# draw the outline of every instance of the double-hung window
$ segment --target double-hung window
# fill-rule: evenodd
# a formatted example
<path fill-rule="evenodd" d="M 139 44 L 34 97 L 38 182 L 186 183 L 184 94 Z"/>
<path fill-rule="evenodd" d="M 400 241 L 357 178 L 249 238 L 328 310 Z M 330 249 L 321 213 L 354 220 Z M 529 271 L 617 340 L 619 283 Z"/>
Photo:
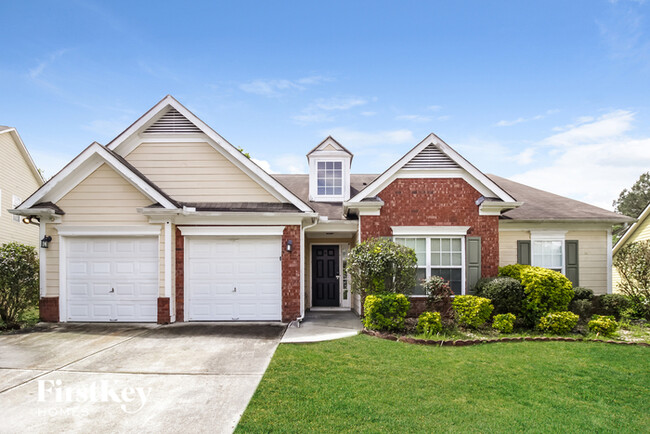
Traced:
<path fill-rule="evenodd" d="M 551 269 L 565 274 L 565 233 L 544 232 L 539 232 L 531 232 L 531 265 Z"/>
<path fill-rule="evenodd" d="M 465 267 L 465 245 L 463 236 L 401 237 L 394 237 L 395 242 L 414 249 L 417 257 L 417 276 L 418 282 L 413 292 L 414 295 L 425 295 L 422 285 L 423 281 L 433 276 L 439 276 L 450 282 L 451 290 L 458 295 L 464 293 Z"/>
<path fill-rule="evenodd" d="M 343 183 L 343 178 L 342 161 L 319 161 L 317 164 L 317 194 L 320 196 L 338 196 L 342 195 Z"/>

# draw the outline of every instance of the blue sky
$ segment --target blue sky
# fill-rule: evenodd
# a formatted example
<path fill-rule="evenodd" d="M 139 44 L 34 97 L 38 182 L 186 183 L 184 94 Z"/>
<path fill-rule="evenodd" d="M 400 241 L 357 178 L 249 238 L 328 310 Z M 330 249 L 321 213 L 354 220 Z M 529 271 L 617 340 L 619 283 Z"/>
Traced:
<path fill-rule="evenodd" d="M 353 173 L 380 173 L 432 131 L 482 170 L 608 208 L 617 194 L 650 168 L 650 1 L 418 1 L 239 2 L 30 1 L 4 0 L 0 4 L 0 14 L 4 17 L 0 40 L 4 52 L 0 64 L 0 123 L 17 127 L 38 165 L 50 176 L 94 140 L 106 144 L 169 92 L 233 144 L 242 147 L 265 167 L 277 173 L 306 172 L 306 152 L 330 133 L 355 154 Z"/>

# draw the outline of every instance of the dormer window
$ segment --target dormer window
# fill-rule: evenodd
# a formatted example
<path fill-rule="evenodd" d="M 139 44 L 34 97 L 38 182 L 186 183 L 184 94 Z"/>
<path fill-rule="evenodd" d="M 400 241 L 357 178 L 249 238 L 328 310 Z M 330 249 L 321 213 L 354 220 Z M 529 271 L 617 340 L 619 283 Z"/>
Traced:
<path fill-rule="evenodd" d="M 343 183 L 342 165 L 342 161 L 317 161 L 317 192 L 319 196 L 341 196 Z"/>
<path fill-rule="evenodd" d="M 350 199 L 350 170 L 352 154 L 339 143 L 331 137 L 328 137 L 307 154 L 310 169 L 309 184 L 309 197 L 311 201 L 322 202 L 342 202 Z"/>

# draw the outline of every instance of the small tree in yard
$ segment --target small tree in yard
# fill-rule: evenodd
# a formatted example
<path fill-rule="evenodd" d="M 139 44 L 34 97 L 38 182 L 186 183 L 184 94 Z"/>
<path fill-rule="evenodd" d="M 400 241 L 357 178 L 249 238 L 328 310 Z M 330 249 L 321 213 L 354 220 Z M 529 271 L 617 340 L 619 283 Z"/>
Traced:
<path fill-rule="evenodd" d="M 629 244 L 621 248 L 616 254 L 614 258 L 614 265 L 617 269 L 621 277 L 621 281 L 617 286 L 623 293 L 629 297 L 633 304 L 633 308 L 636 314 L 650 320 L 650 240 L 646 240 Z"/>
<path fill-rule="evenodd" d="M 373 238 L 361 243 L 352 249 L 348 255 L 346 272 L 350 274 L 351 279 L 352 291 L 367 295 L 372 294 L 395 293 L 409 294 L 416 283 L 416 272 L 417 258 L 414 250 L 396 243 L 388 239 Z"/>
<path fill-rule="evenodd" d="M 0 318 L 5 323 L 5 327 L 10 329 L 19 327 L 18 321 L 23 311 L 37 304 L 39 295 L 39 264 L 34 247 L 14 242 L 0 245 Z"/>

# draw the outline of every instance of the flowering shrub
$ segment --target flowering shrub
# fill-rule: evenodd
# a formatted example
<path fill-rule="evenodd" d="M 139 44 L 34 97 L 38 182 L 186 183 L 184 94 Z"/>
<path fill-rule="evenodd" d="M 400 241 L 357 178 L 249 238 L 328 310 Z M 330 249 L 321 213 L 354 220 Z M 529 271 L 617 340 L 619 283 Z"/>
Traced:
<path fill-rule="evenodd" d="M 409 294 L 416 283 L 416 272 L 417 258 L 414 250 L 396 243 L 388 239 L 373 238 L 359 244 L 352 249 L 348 255 L 346 272 L 350 274 L 352 289 L 355 292 L 366 294 L 397 293 Z"/>
<path fill-rule="evenodd" d="M 403 329 L 406 315 L 410 306 L 408 298 L 403 294 L 382 294 L 378 295 L 368 295 L 365 300 L 364 305 L 364 313 L 363 324 L 367 329 L 381 330 L 398 331 Z"/>
<path fill-rule="evenodd" d="M 463 325 L 476 328 L 484 324 L 488 320 L 493 309 L 489 299 L 468 295 L 455 296 L 455 297 L 452 303 L 453 308 L 457 314 L 459 323 Z"/>
<path fill-rule="evenodd" d="M 594 315 L 591 320 L 588 324 L 589 330 L 594 333 L 605 336 L 609 336 L 613 334 L 618 328 L 618 324 L 613 316 L 608 316 Z"/>
<path fill-rule="evenodd" d="M 424 282 L 423 287 L 426 292 L 428 297 L 427 302 L 430 308 L 440 313 L 445 321 L 449 322 L 453 320 L 452 299 L 453 292 L 448 281 L 438 276 L 432 276 Z"/>
<path fill-rule="evenodd" d="M 564 334 L 570 332 L 577 324 L 579 316 L 571 312 L 566 311 L 562 312 L 551 312 L 542 317 L 538 325 L 539 330 L 549 333 L 556 334 Z"/>
<path fill-rule="evenodd" d="M 493 321 L 492 327 L 497 330 L 501 333 L 511 333 L 513 330 L 514 322 L 516 318 L 515 314 L 509 313 L 495 315 Z"/>
<path fill-rule="evenodd" d="M 441 316 L 439 312 L 424 312 L 419 316 L 417 326 L 417 332 L 422 334 L 429 335 L 433 335 L 440 332 L 442 328 Z"/>
<path fill-rule="evenodd" d="M 38 303 L 39 295 L 39 263 L 34 247 L 14 242 L 0 245 L 0 318 L 5 324 L 5 328 L 19 328 L 18 320 L 24 311 Z"/>

